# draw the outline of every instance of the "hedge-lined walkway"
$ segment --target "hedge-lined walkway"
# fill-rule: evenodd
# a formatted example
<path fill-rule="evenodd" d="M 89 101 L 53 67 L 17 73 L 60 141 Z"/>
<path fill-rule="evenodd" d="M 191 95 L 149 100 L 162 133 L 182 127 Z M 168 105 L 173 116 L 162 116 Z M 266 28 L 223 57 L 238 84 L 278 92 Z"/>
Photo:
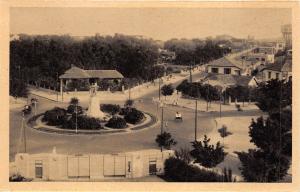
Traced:
<path fill-rule="evenodd" d="M 135 125 L 127 123 L 128 127 L 122 129 L 118 129 L 110 128 L 106 126 L 103 126 L 103 129 L 95 130 L 88 130 L 78 129 L 76 134 L 76 129 L 65 129 L 47 125 L 41 120 L 44 114 L 42 113 L 32 117 L 27 121 L 27 125 L 35 130 L 50 133 L 52 133 L 70 135 L 89 135 L 98 134 L 96 135 L 103 134 L 110 134 L 125 133 L 129 133 L 134 132 L 140 130 L 152 128 L 156 125 L 158 124 L 158 119 L 153 115 L 149 113 L 143 112 L 145 116 L 144 120 L 142 122 Z"/>

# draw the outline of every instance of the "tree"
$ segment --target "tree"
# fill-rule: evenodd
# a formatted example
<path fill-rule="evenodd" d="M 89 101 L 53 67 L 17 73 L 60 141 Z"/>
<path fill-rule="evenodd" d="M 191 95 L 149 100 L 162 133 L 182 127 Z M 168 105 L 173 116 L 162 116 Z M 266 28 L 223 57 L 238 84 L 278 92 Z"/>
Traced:
<path fill-rule="evenodd" d="M 69 103 L 71 105 L 78 105 L 79 103 L 79 99 L 75 97 L 71 98 L 71 99 Z"/>
<path fill-rule="evenodd" d="M 174 90 L 173 86 L 171 85 L 173 84 L 170 84 L 162 86 L 161 91 L 163 96 L 164 94 L 165 98 L 167 97 L 165 96 L 169 96 L 173 94 Z"/>
<path fill-rule="evenodd" d="M 10 81 L 10 85 L 9 94 L 15 98 L 16 100 L 19 97 L 27 97 L 28 93 L 27 85 L 26 84 L 23 80 L 18 79 L 14 79 Z"/>
<path fill-rule="evenodd" d="M 176 158 L 181 160 L 188 164 L 192 161 L 192 158 L 190 153 L 190 149 L 188 148 L 180 148 L 179 150 L 175 150 L 175 156 Z"/>
<path fill-rule="evenodd" d="M 272 112 L 267 119 L 260 117 L 256 121 L 252 120 L 250 127 L 249 134 L 251 138 L 250 142 L 252 142 L 259 148 L 255 150 L 250 149 L 247 154 L 247 152 L 237 152 L 239 158 L 242 163 L 242 167 L 240 169 L 242 170 L 242 174 L 247 181 L 270 182 L 279 181 L 285 176 L 290 165 L 290 160 L 292 153 L 292 135 L 291 131 L 292 125 L 292 112 L 290 108 L 285 108 L 281 110 L 283 111 Z"/>
<path fill-rule="evenodd" d="M 254 94 L 253 95 L 256 102 L 256 104 L 261 110 L 265 112 L 269 112 L 269 113 L 275 110 L 275 111 L 280 109 L 278 108 L 283 108 L 289 105 L 291 105 L 292 101 L 292 81 L 290 81 L 286 82 L 274 79 L 267 82 L 263 82 L 259 84 L 257 88 L 254 90 Z"/>
<path fill-rule="evenodd" d="M 278 154 L 273 152 L 272 153 L 261 150 L 249 149 L 248 152 L 235 152 L 237 153 L 242 165 L 242 167 L 240 167 L 241 172 L 245 180 L 251 182 L 273 182 L 277 181 L 281 179 L 285 176 L 290 165 L 289 159 L 284 156 Z M 280 166 L 279 166 L 278 162 L 280 162 Z"/>
<path fill-rule="evenodd" d="M 224 152 L 224 147 L 220 145 L 220 142 L 217 142 L 216 146 L 212 145 L 209 144 L 210 140 L 205 134 L 203 141 L 196 141 L 192 142 L 192 144 L 193 150 L 190 152 L 192 157 L 194 157 L 196 163 L 200 163 L 202 166 L 212 168 L 210 167 L 214 167 L 217 165 L 222 162 L 227 154 L 228 153 Z"/>
<path fill-rule="evenodd" d="M 172 138 L 171 134 L 167 132 L 163 132 L 162 134 L 157 135 L 156 140 L 155 140 L 159 147 L 162 147 L 169 150 L 170 149 L 172 149 L 170 148 L 178 143 Z"/>

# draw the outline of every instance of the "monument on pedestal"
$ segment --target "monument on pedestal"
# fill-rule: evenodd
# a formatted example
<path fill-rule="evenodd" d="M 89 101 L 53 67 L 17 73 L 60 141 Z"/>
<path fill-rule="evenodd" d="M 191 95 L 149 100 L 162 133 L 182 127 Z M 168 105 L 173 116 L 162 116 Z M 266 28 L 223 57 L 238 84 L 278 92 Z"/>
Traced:
<path fill-rule="evenodd" d="M 100 109 L 100 102 L 98 96 L 97 98 L 97 93 L 98 87 L 96 82 L 95 84 L 91 85 L 90 90 L 90 98 L 89 105 L 87 113 L 87 115 L 92 117 L 97 118 L 103 119 L 105 116 L 105 115 Z"/>

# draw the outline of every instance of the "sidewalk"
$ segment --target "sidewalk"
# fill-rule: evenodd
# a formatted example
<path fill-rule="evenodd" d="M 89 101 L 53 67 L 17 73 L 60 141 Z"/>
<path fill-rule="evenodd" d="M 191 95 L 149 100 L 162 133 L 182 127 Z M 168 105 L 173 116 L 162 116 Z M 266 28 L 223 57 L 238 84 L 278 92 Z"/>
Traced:
<path fill-rule="evenodd" d="M 38 89 L 31 86 L 29 88 L 30 93 L 53 101 L 64 102 L 69 102 L 72 97 L 77 97 L 81 101 L 83 101 L 88 102 L 89 98 L 89 92 L 87 91 L 68 92 L 64 92 L 63 97 L 58 93 L 52 90 L 42 89 L 44 88 Z M 151 81 L 137 86 L 130 89 L 130 98 L 133 99 L 138 99 L 144 96 L 153 92 L 158 91 L 159 86 L 158 79 L 156 79 L 153 84 Z M 124 101 L 128 99 L 129 99 L 129 90 L 125 90 L 124 92 L 120 91 L 116 92 L 104 91 L 100 91 L 97 93 L 101 102 L 110 101 Z M 172 74 L 172 78 L 167 77 L 162 77 L 162 81 L 161 86 L 165 85 L 163 84 L 175 83 L 179 82 L 185 79 L 189 76 L 189 72 L 183 72 L 179 74 Z M 194 75 L 197 74 L 201 72 L 200 70 L 195 70 L 191 73 Z"/>
<path fill-rule="evenodd" d="M 176 91 L 170 96 L 166 96 L 168 97 L 162 96 L 160 101 L 167 105 L 173 105 L 182 107 L 186 108 L 195 109 L 195 100 L 193 99 L 189 99 L 183 98 L 182 99 L 180 91 L 177 95 Z M 213 112 L 220 111 L 220 106 L 219 101 L 215 101 L 208 104 L 208 111 L 207 108 L 207 103 L 204 99 L 200 99 L 198 100 L 197 101 L 197 105 L 198 111 L 202 111 Z M 238 103 L 243 111 L 259 109 L 258 108 L 254 103 L 251 103 L 245 102 L 243 107 L 243 103 Z M 231 105 L 226 105 L 222 104 L 221 107 L 222 112 L 226 111 L 237 111 L 235 104 L 236 103 L 231 103 Z M 154 98 L 155 103 L 156 102 L 160 102 L 158 98 Z"/>

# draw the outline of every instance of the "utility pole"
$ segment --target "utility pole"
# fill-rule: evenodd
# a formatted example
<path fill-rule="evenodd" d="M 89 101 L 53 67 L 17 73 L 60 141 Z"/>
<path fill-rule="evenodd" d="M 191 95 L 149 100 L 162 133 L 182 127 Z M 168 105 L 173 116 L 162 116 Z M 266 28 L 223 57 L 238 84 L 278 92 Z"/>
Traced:
<path fill-rule="evenodd" d="M 77 115 L 78 111 L 77 110 L 77 102 L 75 106 L 76 107 L 75 110 L 76 117 L 75 120 L 76 134 L 78 133 L 78 128 Z"/>
<path fill-rule="evenodd" d="M 25 119 L 25 115 L 23 111 L 22 115 L 21 128 L 20 141 L 20 145 L 19 145 L 20 147 L 22 143 L 24 146 L 24 153 L 28 152 L 27 151 L 26 136 L 26 132 L 24 124 Z"/>
<path fill-rule="evenodd" d="M 131 100 L 131 85 L 129 85 L 129 91 L 128 89 L 129 96 L 129 100 Z"/>
<path fill-rule="evenodd" d="M 197 141 L 197 97 L 195 100 L 195 141 Z"/>
<path fill-rule="evenodd" d="M 159 80 L 159 90 L 158 88 L 159 99 L 160 101 L 161 95 L 161 78 L 157 79 Z"/>
<path fill-rule="evenodd" d="M 219 104 L 220 102 L 219 111 L 219 116 L 221 119 L 221 112 L 222 98 L 222 89 L 220 92 L 220 99 Z"/>
<path fill-rule="evenodd" d="M 164 119 L 164 107 L 162 102 L 161 104 L 161 136 L 163 133 Z M 161 147 L 161 153 L 162 151 L 162 145 Z"/>
<path fill-rule="evenodd" d="M 56 99 L 58 103 L 58 72 L 56 72 L 56 93 L 57 99 Z"/>

